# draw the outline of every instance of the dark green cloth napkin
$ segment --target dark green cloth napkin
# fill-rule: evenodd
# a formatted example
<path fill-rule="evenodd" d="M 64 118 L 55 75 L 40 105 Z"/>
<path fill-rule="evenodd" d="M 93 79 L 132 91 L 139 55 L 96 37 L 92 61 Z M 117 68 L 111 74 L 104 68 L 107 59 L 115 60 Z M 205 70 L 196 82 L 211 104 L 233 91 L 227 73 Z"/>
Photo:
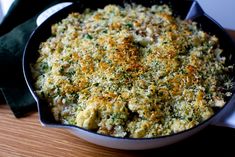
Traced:
<path fill-rule="evenodd" d="M 20 117 L 24 116 L 31 111 L 36 110 L 36 104 L 34 100 L 27 87 L 23 77 L 22 66 L 22 56 L 24 48 L 31 34 L 36 27 L 36 19 L 39 14 L 46 9 L 51 6 L 55 4 L 64 1 L 62 0 L 15 0 L 7 14 L 0 25 L 0 75 L 0 88 L 3 94 L 7 104 L 10 106 L 13 112 L 16 117 Z"/>

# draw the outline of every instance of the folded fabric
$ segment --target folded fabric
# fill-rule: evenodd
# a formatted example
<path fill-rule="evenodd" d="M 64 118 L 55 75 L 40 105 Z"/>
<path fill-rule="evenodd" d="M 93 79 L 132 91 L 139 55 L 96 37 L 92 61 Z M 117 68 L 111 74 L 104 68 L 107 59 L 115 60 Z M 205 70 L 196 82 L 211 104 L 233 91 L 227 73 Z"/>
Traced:
<path fill-rule="evenodd" d="M 20 117 L 29 111 L 36 108 L 35 102 L 30 93 L 24 81 L 23 76 L 21 65 L 21 60 L 25 44 L 29 38 L 30 34 L 36 26 L 34 17 L 26 22 L 17 27 L 10 32 L 0 38 L 0 71 L 2 74 L 0 78 L 0 86 L 6 101 L 10 106 L 12 110 L 16 117 Z"/>
<path fill-rule="evenodd" d="M 57 3 L 62 2 L 62 0 L 46 1 L 48 0 L 33 0 L 35 1 L 27 0 L 15 0 L 8 13 L 3 20 L 0 26 L 0 70 L 1 74 L 0 81 L 0 88 L 3 94 L 7 104 L 10 106 L 13 112 L 16 117 L 21 117 L 25 115 L 29 112 L 36 109 L 36 104 L 26 85 L 25 81 L 24 81 L 21 63 L 24 48 L 31 34 L 36 27 L 36 19 L 39 14 L 44 10 L 49 7 Z"/>

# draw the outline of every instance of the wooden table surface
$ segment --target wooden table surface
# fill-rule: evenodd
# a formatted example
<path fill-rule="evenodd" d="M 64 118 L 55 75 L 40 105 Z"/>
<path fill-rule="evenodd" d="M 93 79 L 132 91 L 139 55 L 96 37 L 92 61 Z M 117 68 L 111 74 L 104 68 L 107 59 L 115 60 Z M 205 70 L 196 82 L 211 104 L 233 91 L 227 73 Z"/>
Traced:
<path fill-rule="evenodd" d="M 115 157 L 118 156 L 122 157 L 133 156 L 173 156 L 189 156 L 194 155 L 203 156 L 206 154 L 210 156 L 235 156 L 235 129 L 210 126 L 197 134 L 181 142 L 165 147 L 151 150 L 137 151 L 126 151 L 107 148 L 89 143 L 73 135 L 66 130 L 55 128 L 50 128 L 42 127 L 39 121 L 37 112 L 29 114 L 28 116 L 19 119 L 15 118 L 8 106 L 5 103 L 1 97 L 0 100 L 0 157 L 12 157 L 17 156 L 35 157 L 39 156 L 46 157 L 61 157 L 71 157 L 100 156 L 104 157 L 109 156 Z M 234 39 L 235 39 L 235 31 L 228 31 Z"/>

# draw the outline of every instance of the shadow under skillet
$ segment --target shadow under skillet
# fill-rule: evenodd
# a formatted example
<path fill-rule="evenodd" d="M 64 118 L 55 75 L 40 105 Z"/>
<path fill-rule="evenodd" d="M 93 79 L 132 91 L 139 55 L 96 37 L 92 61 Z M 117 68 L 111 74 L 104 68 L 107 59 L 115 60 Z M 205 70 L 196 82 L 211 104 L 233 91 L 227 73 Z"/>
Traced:
<path fill-rule="evenodd" d="M 179 156 L 181 157 L 188 156 L 186 157 L 195 156 L 201 157 L 205 156 L 222 157 L 220 156 L 229 157 L 235 157 L 235 151 L 234 147 L 235 137 L 235 129 L 221 127 L 209 126 L 208 127 L 195 135 L 182 141 L 169 146 L 150 150 L 131 151 L 127 151 L 126 150 L 125 155 L 129 156 L 144 157 L 158 156 L 159 157 L 168 157 L 166 156 L 175 157 Z"/>

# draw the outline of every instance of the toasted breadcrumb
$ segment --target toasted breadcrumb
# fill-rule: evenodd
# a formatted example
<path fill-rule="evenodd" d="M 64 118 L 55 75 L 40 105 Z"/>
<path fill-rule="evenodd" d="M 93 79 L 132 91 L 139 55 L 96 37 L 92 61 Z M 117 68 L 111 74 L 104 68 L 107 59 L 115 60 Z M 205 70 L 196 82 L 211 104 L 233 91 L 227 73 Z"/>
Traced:
<path fill-rule="evenodd" d="M 219 47 L 218 39 L 214 36 L 207 33 L 198 28 L 195 22 L 182 20 L 178 17 L 174 17 L 170 8 L 166 5 L 155 5 L 149 8 L 139 5 L 132 4 L 124 7 L 113 5 L 108 5 L 102 9 L 94 10 L 87 9 L 82 13 L 72 13 L 66 18 L 52 26 L 52 35 L 46 41 L 42 42 L 38 51 L 40 55 L 36 63 L 32 63 L 32 71 L 35 81 L 36 91 L 41 98 L 47 100 L 52 109 L 55 119 L 65 124 L 76 125 L 103 134 L 120 137 L 131 137 L 135 138 L 156 137 L 176 133 L 193 127 L 206 120 L 214 114 L 213 107 L 222 107 L 225 103 L 224 98 L 228 93 L 232 82 L 226 74 L 225 58 L 220 56 L 222 51 Z"/>

